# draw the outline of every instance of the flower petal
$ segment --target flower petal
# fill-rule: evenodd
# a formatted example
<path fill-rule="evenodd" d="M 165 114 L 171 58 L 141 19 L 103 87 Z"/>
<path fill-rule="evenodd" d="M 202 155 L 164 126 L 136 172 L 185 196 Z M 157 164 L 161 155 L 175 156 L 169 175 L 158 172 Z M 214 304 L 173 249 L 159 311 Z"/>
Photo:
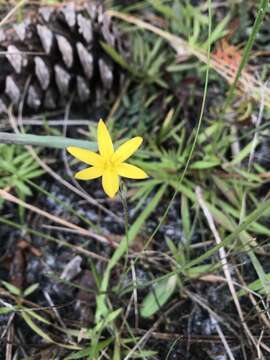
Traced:
<path fill-rule="evenodd" d="M 119 162 L 122 162 L 129 158 L 139 147 L 141 144 L 143 140 L 142 137 L 135 137 L 127 141 L 116 150 L 113 156 L 112 160 Z"/>
<path fill-rule="evenodd" d="M 114 171 L 110 170 L 106 170 L 103 174 L 102 179 L 102 185 L 105 192 L 110 198 L 113 198 L 118 191 L 119 189 L 119 178 L 118 174 Z"/>
<path fill-rule="evenodd" d="M 87 168 L 80 171 L 75 174 L 75 178 L 81 180 L 91 180 L 99 177 L 102 176 L 103 172 L 103 169 L 101 168 L 93 167 L 89 167 L 91 168 Z"/>
<path fill-rule="evenodd" d="M 70 146 L 72 147 L 67 147 L 67 151 L 73 156 L 77 159 L 89 165 L 95 166 L 98 167 L 102 167 L 104 162 L 104 161 L 100 155 L 89 150 L 81 148 Z"/>
<path fill-rule="evenodd" d="M 126 163 L 122 163 L 117 167 L 117 171 L 120 176 L 133 179 L 143 179 L 148 178 L 148 176 L 143 170 L 136 166 Z"/>
<path fill-rule="evenodd" d="M 97 137 L 99 150 L 101 156 L 107 158 L 108 158 L 112 156 L 114 152 L 113 144 L 108 130 L 105 124 L 101 118 L 98 125 Z"/>

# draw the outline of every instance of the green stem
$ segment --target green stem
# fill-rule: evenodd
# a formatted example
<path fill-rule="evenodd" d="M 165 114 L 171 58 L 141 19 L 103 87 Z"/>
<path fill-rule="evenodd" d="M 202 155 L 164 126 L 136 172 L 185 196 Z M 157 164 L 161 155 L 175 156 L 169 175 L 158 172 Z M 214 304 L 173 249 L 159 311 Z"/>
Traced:
<path fill-rule="evenodd" d="M 195 134 L 194 140 L 191 147 L 184 169 L 182 173 L 179 177 L 177 181 L 178 185 L 181 185 L 185 177 L 191 161 L 194 151 L 196 147 L 199 134 L 201 129 L 207 96 L 208 85 L 209 79 L 210 63 L 210 59 L 211 45 L 210 41 L 212 29 L 212 11 L 211 7 L 212 5 L 211 0 L 208 0 L 208 22 L 209 20 L 208 29 L 208 41 L 207 60 L 207 64 L 205 80 L 203 98 L 201 106 L 200 113 Z M 166 219 L 170 209 L 178 193 L 176 189 L 173 195 L 162 216 L 160 221 L 144 246 L 143 250 L 147 248 L 150 244 Z M 135 260 L 135 264 L 138 260 L 138 256 Z"/>
<path fill-rule="evenodd" d="M 126 245 L 125 258 L 125 262 L 124 269 L 126 269 L 128 260 L 128 256 L 129 240 L 129 218 L 128 214 L 127 197 L 127 190 L 125 185 L 123 181 L 121 184 L 119 193 L 120 197 L 123 207 L 124 215 L 125 233 Z"/>
<path fill-rule="evenodd" d="M 118 247 L 114 252 L 104 272 L 101 284 L 99 290 L 99 294 L 96 300 L 97 306 L 95 318 L 97 324 L 103 318 L 105 318 L 109 311 L 106 302 L 106 295 L 109 283 L 111 271 L 117 265 L 119 261 L 126 252 L 127 244 L 127 238 L 128 240 L 128 246 L 130 246 L 138 233 L 138 232 L 142 225 L 146 220 L 151 213 L 153 209 L 155 209 L 159 202 L 165 191 L 166 187 L 167 186 L 163 185 L 154 196 L 150 203 L 152 205 L 147 207 L 131 226 L 128 232 L 128 237 L 123 238 L 120 243 Z"/>

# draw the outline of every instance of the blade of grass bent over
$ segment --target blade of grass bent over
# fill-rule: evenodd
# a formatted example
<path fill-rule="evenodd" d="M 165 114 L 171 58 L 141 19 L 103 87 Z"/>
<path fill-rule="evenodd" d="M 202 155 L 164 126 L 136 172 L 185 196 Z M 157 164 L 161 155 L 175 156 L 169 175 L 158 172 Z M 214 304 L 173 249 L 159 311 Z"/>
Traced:
<path fill-rule="evenodd" d="M 92 142 L 84 140 L 79 140 L 71 138 L 58 136 L 46 136 L 27 134 L 19 134 L 0 132 L 0 143 L 9 144 L 27 145 L 42 146 L 53 148 L 61 148 L 63 149 L 69 146 L 74 146 L 88 149 L 93 151 L 97 151 L 97 146 L 95 142 Z"/>

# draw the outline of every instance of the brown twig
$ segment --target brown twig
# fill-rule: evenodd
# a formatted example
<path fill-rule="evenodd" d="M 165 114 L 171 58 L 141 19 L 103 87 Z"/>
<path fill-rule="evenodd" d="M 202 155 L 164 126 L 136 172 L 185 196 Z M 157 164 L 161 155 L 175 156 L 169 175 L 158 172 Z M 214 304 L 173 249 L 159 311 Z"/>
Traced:
<path fill-rule="evenodd" d="M 70 222 L 59 217 L 51 214 L 35 206 L 29 204 L 18 198 L 6 191 L 2 189 L 0 189 L 0 197 L 1 197 L 6 200 L 21 206 L 46 218 L 58 224 L 63 225 L 63 226 L 71 229 L 76 230 L 79 235 L 89 237 L 94 239 L 104 244 L 110 245 L 112 244 L 116 247 L 119 245 L 111 240 L 109 240 L 105 237 L 97 234 L 89 230 L 83 228 Z"/>

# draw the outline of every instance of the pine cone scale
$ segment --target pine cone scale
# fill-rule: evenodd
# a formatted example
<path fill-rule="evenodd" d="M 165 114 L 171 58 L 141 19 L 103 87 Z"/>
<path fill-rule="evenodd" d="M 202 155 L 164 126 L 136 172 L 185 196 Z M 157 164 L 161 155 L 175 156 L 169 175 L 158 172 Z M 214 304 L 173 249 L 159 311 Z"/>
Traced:
<path fill-rule="evenodd" d="M 38 12 L 34 12 L 21 23 L 8 26 L 0 31 L 0 43 L 2 48 L 6 53 L 6 61 L 2 59 L 1 67 L 4 72 L 0 78 L 0 112 L 4 112 L 9 103 L 13 104 L 14 110 L 24 100 L 23 107 L 29 110 L 39 111 L 43 109 L 55 109 L 63 106 L 71 95 L 75 95 L 74 102 L 79 103 L 104 101 L 113 96 L 111 89 L 115 86 L 119 86 L 122 75 L 118 67 L 104 51 L 100 43 L 107 42 L 119 52 L 123 47 L 123 42 L 119 33 L 104 12 L 103 7 L 90 0 L 77 7 L 75 2 L 57 7 L 49 6 L 39 8 Z"/>

